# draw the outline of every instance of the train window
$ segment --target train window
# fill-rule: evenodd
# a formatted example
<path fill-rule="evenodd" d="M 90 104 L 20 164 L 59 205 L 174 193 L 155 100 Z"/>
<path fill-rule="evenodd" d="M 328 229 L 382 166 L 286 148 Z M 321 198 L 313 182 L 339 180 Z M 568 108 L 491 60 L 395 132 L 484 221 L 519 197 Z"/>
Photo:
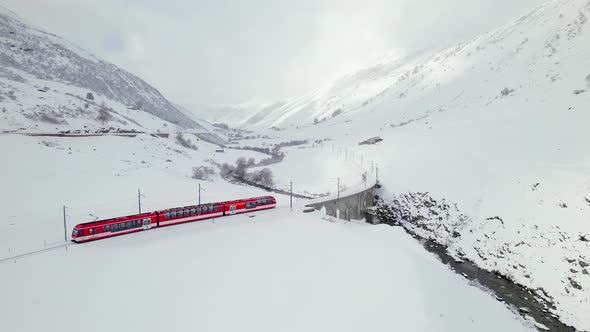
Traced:
<path fill-rule="evenodd" d="M 201 207 L 197 207 L 196 210 L 196 214 L 201 214 Z"/>
<path fill-rule="evenodd" d="M 169 212 L 165 212 L 164 215 L 164 219 L 166 220 L 170 219 L 170 213 Z"/>
<path fill-rule="evenodd" d="M 107 226 L 103 226 L 103 232 L 109 232 L 111 227 L 110 225 L 105 225 Z"/>
<path fill-rule="evenodd" d="M 91 236 L 94 232 L 93 231 L 93 229 L 89 229 L 89 233 Z"/>
<path fill-rule="evenodd" d="M 185 210 L 184 209 L 183 214 L 184 217 L 188 217 L 189 215 L 189 210 Z"/>
<path fill-rule="evenodd" d="M 213 212 L 214 208 L 211 204 L 209 207 L 209 211 L 210 213 Z"/>
<path fill-rule="evenodd" d="M 124 223 L 120 223 L 119 226 L 119 230 L 122 231 L 126 229 L 126 224 Z"/>
<path fill-rule="evenodd" d="M 196 211 L 193 207 L 189 212 L 190 216 L 194 216 L 196 212 Z"/>
<path fill-rule="evenodd" d="M 126 229 L 130 229 L 133 228 L 133 224 L 130 220 L 130 222 L 127 222 L 126 225 Z"/>
<path fill-rule="evenodd" d="M 176 211 L 171 211 L 170 214 L 170 218 L 172 219 L 176 218 Z"/>
<path fill-rule="evenodd" d="M 214 206 L 214 208 L 213 212 L 218 212 L 219 210 L 219 206 Z"/>

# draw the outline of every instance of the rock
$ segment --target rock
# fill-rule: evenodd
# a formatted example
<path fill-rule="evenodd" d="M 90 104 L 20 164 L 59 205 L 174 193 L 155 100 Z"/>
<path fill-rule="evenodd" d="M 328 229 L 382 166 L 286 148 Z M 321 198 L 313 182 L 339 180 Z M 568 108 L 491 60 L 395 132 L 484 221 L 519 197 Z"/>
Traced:
<path fill-rule="evenodd" d="M 549 331 L 550 329 L 546 326 L 540 323 L 536 322 L 534 323 L 535 327 L 541 330 Z"/>
<path fill-rule="evenodd" d="M 568 278 L 570 282 L 570 285 L 576 289 L 578 290 L 582 290 L 583 289 L 581 285 L 576 281 L 572 278 L 570 278 L 572 277 Z"/>

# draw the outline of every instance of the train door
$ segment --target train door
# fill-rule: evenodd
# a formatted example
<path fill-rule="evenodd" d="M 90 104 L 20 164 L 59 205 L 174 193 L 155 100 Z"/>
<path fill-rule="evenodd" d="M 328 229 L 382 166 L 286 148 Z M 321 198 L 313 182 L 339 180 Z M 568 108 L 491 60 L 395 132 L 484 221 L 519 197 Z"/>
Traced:
<path fill-rule="evenodd" d="M 229 215 L 233 215 L 236 214 L 236 205 L 230 205 L 229 214 Z"/>
<path fill-rule="evenodd" d="M 151 227 L 151 218 L 147 218 L 143 220 L 143 229 L 145 230 L 149 230 Z"/>

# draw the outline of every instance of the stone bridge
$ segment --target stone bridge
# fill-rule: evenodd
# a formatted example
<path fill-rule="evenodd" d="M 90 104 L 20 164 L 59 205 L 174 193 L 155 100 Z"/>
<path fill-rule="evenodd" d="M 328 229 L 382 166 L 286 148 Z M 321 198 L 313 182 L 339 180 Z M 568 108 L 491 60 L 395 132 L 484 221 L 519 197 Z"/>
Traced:
<path fill-rule="evenodd" d="M 330 197 L 323 200 L 317 200 L 306 204 L 306 207 L 311 207 L 317 210 L 325 209 L 327 215 L 345 220 L 359 220 L 364 219 L 368 216 L 366 214 L 367 208 L 374 206 L 375 189 L 380 186 L 376 183 L 366 189 L 350 192 L 345 192 L 341 193 L 340 197 Z M 371 222 L 370 218 L 368 218 L 367 222 Z"/>

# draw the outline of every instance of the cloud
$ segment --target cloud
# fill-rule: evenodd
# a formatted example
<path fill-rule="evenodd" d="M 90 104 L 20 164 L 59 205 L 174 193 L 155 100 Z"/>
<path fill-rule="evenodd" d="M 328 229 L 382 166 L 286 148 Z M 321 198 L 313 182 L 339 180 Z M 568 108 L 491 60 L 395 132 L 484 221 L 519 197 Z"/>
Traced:
<path fill-rule="evenodd" d="M 15 11 L 23 17 L 49 31 L 60 35 L 147 80 L 173 100 L 185 104 L 232 104 L 252 98 L 277 99 L 298 95 L 319 87 L 340 75 L 361 66 L 372 58 L 387 52 L 401 55 L 430 47 L 440 47 L 471 38 L 503 24 L 544 1 L 542 0 L 449 0 L 445 1 L 433 0 L 301 0 L 297 1 L 277 0 L 199 0 L 40 0 L 0 0 L 1 4 Z"/>

